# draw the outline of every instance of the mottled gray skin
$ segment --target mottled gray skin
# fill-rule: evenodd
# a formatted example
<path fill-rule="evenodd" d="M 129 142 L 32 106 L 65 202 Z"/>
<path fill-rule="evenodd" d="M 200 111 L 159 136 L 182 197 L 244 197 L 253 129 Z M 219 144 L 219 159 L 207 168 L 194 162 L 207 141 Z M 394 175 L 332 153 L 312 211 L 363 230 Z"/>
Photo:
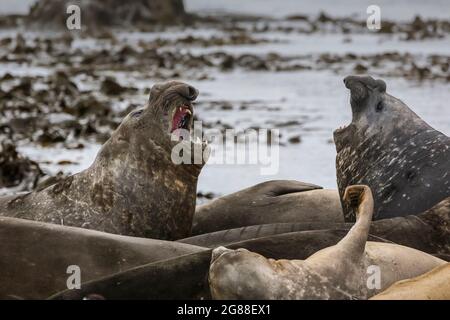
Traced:
<path fill-rule="evenodd" d="M 81 299 L 94 295 L 99 295 L 107 299 L 138 299 L 142 300 L 151 299 L 210 299 L 209 285 L 207 281 L 211 258 L 212 249 L 199 252 L 152 263 L 95 280 L 83 283 L 80 290 L 66 290 L 53 296 L 54 299 Z M 227 245 L 231 249 L 245 248 L 249 250 L 274 259 L 304 259 L 321 249 L 334 245 L 346 235 L 347 231 L 341 230 L 316 230 L 274 236 L 249 240 Z M 369 235 L 369 240 L 374 241 L 386 242 L 386 240 Z"/>
<path fill-rule="evenodd" d="M 127 270 L 137 266 L 205 250 L 200 247 L 169 241 L 123 236 L 78 228 L 62 226 L 27 220 L 4 217 L 0 217 L 0 299 L 43 299 L 60 291 L 67 289 L 66 281 L 70 275 L 66 273 L 69 265 L 79 265 L 81 272 L 81 281 L 85 282 Z"/>
<path fill-rule="evenodd" d="M 422 274 L 440 265 L 445 264 L 445 261 L 411 248 L 389 243 L 367 242 L 368 235 L 373 211 L 373 200 L 370 190 L 367 186 L 351 186 L 346 189 L 344 199 L 352 206 L 356 206 L 357 220 L 355 224 L 345 237 L 334 246 L 326 248 L 315 253 L 305 260 L 278 260 L 268 259 L 261 255 L 244 249 L 232 250 L 220 247 L 213 251 L 209 275 L 211 294 L 214 299 L 366 299 L 376 294 L 386 288 L 394 282 Z M 381 280 L 380 287 L 367 287 L 368 275 L 368 267 L 374 265 L 379 267 Z"/>
<path fill-rule="evenodd" d="M 156 85 L 151 89 L 150 98 L 145 108 L 130 113 L 122 122 L 99 152 L 93 164 L 87 169 L 43 190 L 30 193 L 0 202 L 0 211 L 1 215 L 98 230 L 111 233 L 141 237 L 170 240 L 182 238 L 189 235 L 195 209 L 197 178 L 204 163 L 175 165 L 171 159 L 171 149 L 179 141 L 172 141 L 170 132 L 174 110 L 180 106 L 188 106 L 192 111 L 192 101 L 198 96 L 198 91 L 189 85 L 176 81 Z"/>
<path fill-rule="evenodd" d="M 403 217 L 398 217 L 373 221 L 370 227 L 370 234 L 406 246 L 411 247 L 436 256 L 448 261 L 450 260 L 450 198 L 447 198 L 436 205 L 432 208 L 418 215 L 410 215 Z M 296 244 L 298 240 L 296 236 L 301 236 L 305 231 L 312 230 L 349 230 L 353 225 L 353 223 L 315 222 L 304 222 L 302 223 L 279 223 L 250 226 L 213 232 L 178 240 L 180 242 L 204 247 L 215 248 L 219 246 L 226 246 L 233 243 L 254 239 L 273 239 L 288 246 L 289 243 Z M 280 235 L 277 237 L 272 237 L 276 235 Z"/>
<path fill-rule="evenodd" d="M 364 184 L 370 186 L 374 193 L 375 204 L 374 219 L 380 219 L 421 213 L 446 198 L 450 196 L 450 138 L 429 126 L 400 100 L 386 93 L 386 84 L 381 80 L 375 80 L 370 77 L 349 76 L 344 79 L 345 86 L 350 89 L 351 95 L 352 123 L 346 127 L 335 131 L 334 136 L 337 151 L 336 164 L 338 185 L 341 198 L 347 185 Z M 342 202 L 346 221 L 355 221 L 355 214 Z"/>
<path fill-rule="evenodd" d="M 337 190 L 324 190 L 319 186 L 293 180 L 274 180 L 261 183 L 237 192 L 221 197 L 203 205 L 196 207 L 191 235 L 197 235 L 222 230 L 261 224 L 304 222 L 343 222 L 343 215 Z"/>

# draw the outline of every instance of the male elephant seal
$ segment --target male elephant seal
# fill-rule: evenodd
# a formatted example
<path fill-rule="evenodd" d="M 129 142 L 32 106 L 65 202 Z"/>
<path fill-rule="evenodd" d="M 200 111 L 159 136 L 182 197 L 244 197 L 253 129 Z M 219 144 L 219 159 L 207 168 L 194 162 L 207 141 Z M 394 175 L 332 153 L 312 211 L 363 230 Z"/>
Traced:
<path fill-rule="evenodd" d="M 375 80 L 370 77 L 349 76 L 344 79 L 345 86 L 350 90 L 351 96 L 350 101 L 352 112 L 352 120 L 351 124 L 334 132 L 334 139 L 337 151 L 336 166 L 339 191 L 342 198 L 346 186 L 357 184 L 365 184 L 373 189 L 375 203 L 374 220 L 423 212 L 450 195 L 450 138 L 432 128 L 412 111 L 400 100 L 386 93 L 386 83 L 381 80 Z M 345 220 L 354 221 L 355 217 L 348 206 L 343 202 Z"/>
<path fill-rule="evenodd" d="M 415 278 L 404 280 L 397 282 L 381 293 L 371 298 L 374 300 L 450 300 L 450 263 L 437 267 L 426 273 Z"/>
<path fill-rule="evenodd" d="M 81 273 L 80 281 L 84 282 L 120 272 L 137 266 L 205 250 L 200 247 L 167 241 L 116 235 L 97 231 L 6 217 L 0 217 L 0 299 L 16 298 L 29 299 L 42 299 L 67 288 L 66 282 L 71 274 L 67 272 L 68 267 L 72 265 L 79 266 Z"/>
<path fill-rule="evenodd" d="M 317 185 L 291 180 L 275 180 L 265 182 L 214 200 L 206 204 L 197 207 L 195 212 L 192 230 L 192 235 L 194 235 L 247 226 L 262 224 L 293 222 L 343 222 L 343 215 L 338 192 L 334 190 L 324 190 Z"/>
<path fill-rule="evenodd" d="M 368 234 L 373 212 L 373 199 L 369 186 L 351 186 L 346 189 L 344 199 L 356 208 L 357 220 L 355 224 L 345 237 L 334 246 L 326 248 L 317 252 L 305 260 L 272 260 L 244 249 L 232 250 L 221 247 L 214 250 L 209 275 L 210 286 L 212 297 L 218 299 L 366 299 L 378 293 L 396 281 L 420 275 L 440 265 L 445 264 L 445 261 L 414 249 L 394 244 L 373 242 L 367 242 Z M 371 269 L 376 271 L 381 281 L 369 284 L 368 273 Z"/>
<path fill-rule="evenodd" d="M 100 150 L 93 164 L 87 169 L 45 189 L 6 199 L 0 205 L 1 215 L 85 228 L 125 235 L 170 240 L 182 238 L 189 235 L 195 207 L 197 179 L 203 164 L 175 164 L 172 160 L 172 151 L 174 146 L 180 143 L 187 144 L 192 143 L 192 150 L 203 150 L 204 144 L 174 140 L 174 135 L 182 130 L 186 131 L 191 129 L 193 121 L 193 102 L 199 93 L 196 89 L 186 84 L 174 81 L 153 86 L 147 106 L 128 115 Z"/>

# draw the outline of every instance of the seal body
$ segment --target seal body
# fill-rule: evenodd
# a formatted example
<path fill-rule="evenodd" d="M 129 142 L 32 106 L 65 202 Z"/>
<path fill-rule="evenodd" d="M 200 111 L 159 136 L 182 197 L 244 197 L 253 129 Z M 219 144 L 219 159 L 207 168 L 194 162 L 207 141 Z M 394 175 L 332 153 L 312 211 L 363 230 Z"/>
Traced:
<path fill-rule="evenodd" d="M 343 222 L 343 215 L 337 190 L 324 190 L 320 187 L 312 184 L 291 180 L 274 180 L 261 183 L 243 190 L 221 197 L 203 205 L 197 207 L 194 217 L 192 235 L 197 235 L 216 231 L 255 225 L 278 223 L 313 222 Z"/>
<path fill-rule="evenodd" d="M 192 101 L 197 97 L 198 91 L 191 86 L 178 82 L 170 82 L 152 87 L 147 106 L 128 115 L 100 150 L 93 164 L 87 169 L 43 190 L 37 191 L 0 201 L 0 211 L 1 215 L 98 230 L 111 233 L 141 237 L 172 240 L 181 238 L 189 235 L 195 208 L 197 179 L 203 163 L 175 164 L 172 159 L 172 149 L 181 142 L 173 140 L 173 131 L 183 129 L 190 131 L 193 119 Z"/>
<path fill-rule="evenodd" d="M 386 84 L 381 80 L 375 80 L 370 77 L 349 76 L 344 79 L 346 87 L 350 89 L 351 95 L 352 123 L 346 127 L 335 131 L 334 136 L 337 151 L 336 164 L 338 185 L 341 198 L 347 185 L 364 184 L 370 186 L 374 193 L 375 206 L 374 219 L 380 219 L 421 213 L 446 198 L 450 196 L 450 138 L 431 127 L 411 110 L 408 106 L 398 99 L 386 93 Z M 345 219 L 349 221 L 355 221 L 355 214 L 343 203 Z"/>
<path fill-rule="evenodd" d="M 67 288 L 67 282 L 71 274 L 67 272 L 69 266 L 76 266 L 80 271 L 80 279 L 82 283 L 130 269 L 137 266 L 205 250 L 201 247 L 166 241 L 117 235 L 79 228 L 62 226 L 34 221 L 4 217 L 0 217 L 0 299 L 44 299 Z"/>
<path fill-rule="evenodd" d="M 209 280 L 212 297 L 218 299 L 366 299 L 378 293 L 396 281 L 419 275 L 445 263 L 445 261 L 414 249 L 394 244 L 373 242 L 367 242 L 368 234 L 373 211 L 373 200 L 370 190 L 367 186 L 352 186 L 347 189 L 344 197 L 349 204 L 357 207 L 358 218 L 356 223 L 344 238 L 335 245 L 318 251 L 305 260 L 276 260 L 268 259 L 261 255 L 244 249 L 232 250 L 222 247 L 216 248 L 213 252 L 209 275 Z M 368 272 L 372 269 L 379 273 L 380 280 L 373 285 L 369 286 Z"/>
<path fill-rule="evenodd" d="M 371 298 L 374 300 L 450 300 L 450 263 L 437 267 L 426 273 L 415 278 L 404 280 L 397 282 L 381 293 Z"/>
<path fill-rule="evenodd" d="M 80 290 L 65 290 L 53 296 L 54 299 L 82 299 L 90 295 L 98 294 L 108 299 L 207 299 L 211 297 L 208 281 L 208 273 L 210 265 L 212 249 L 194 253 L 172 258 L 167 260 L 154 262 L 98 279 L 83 284 Z M 249 250 L 274 259 L 305 259 L 319 250 L 334 245 L 346 235 L 346 231 L 340 230 L 315 230 L 281 235 L 244 241 L 227 245 L 228 248 L 234 249 L 245 248 Z M 374 241 L 386 242 L 386 240 L 369 235 L 369 240 Z"/>

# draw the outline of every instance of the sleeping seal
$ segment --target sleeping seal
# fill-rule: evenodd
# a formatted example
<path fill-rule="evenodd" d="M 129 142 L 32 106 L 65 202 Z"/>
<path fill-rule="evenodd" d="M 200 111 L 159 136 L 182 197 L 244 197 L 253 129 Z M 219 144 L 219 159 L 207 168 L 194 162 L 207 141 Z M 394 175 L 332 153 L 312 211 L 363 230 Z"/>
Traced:
<path fill-rule="evenodd" d="M 367 242 L 368 234 L 373 212 L 373 199 L 369 186 L 350 186 L 346 190 L 343 198 L 356 208 L 357 218 L 356 223 L 344 238 L 335 245 L 324 249 L 317 252 L 305 260 L 279 260 L 267 259 L 261 255 L 244 249 L 232 250 L 220 247 L 213 251 L 209 275 L 209 280 L 212 298 L 218 299 L 366 299 L 380 292 L 396 281 L 417 276 L 445 263 L 445 261 L 411 248 L 389 243 Z M 368 270 L 371 268 L 379 270 L 380 281 L 378 285 L 368 286 Z"/>
<path fill-rule="evenodd" d="M 380 219 L 421 213 L 446 198 L 450 196 L 450 138 L 432 128 L 400 100 L 386 93 L 386 83 L 381 80 L 375 80 L 370 77 L 349 76 L 344 79 L 345 86 L 350 90 L 351 98 L 352 120 L 351 124 L 334 132 L 334 139 L 337 151 L 336 164 L 338 186 L 341 198 L 347 185 L 364 184 L 372 188 L 375 202 L 374 219 Z M 342 202 L 346 221 L 355 221 L 354 213 Z"/>
<path fill-rule="evenodd" d="M 274 180 L 261 183 L 237 192 L 221 197 L 203 205 L 197 207 L 195 212 L 192 230 L 192 236 L 216 231 L 261 224 L 301 222 L 343 222 L 343 215 L 338 192 L 334 190 L 324 190 L 319 186 L 293 180 Z"/>
<path fill-rule="evenodd" d="M 105 233 L 97 231 L 6 217 L 0 217 L 0 299 L 20 298 L 25 299 L 43 299 L 62 290 L 67 289 L 66 282 L 69 276 L 66 269 L 72 265 L 79 266 L 81 273 L 81 281 L 84 282 L 120 272 L 137 266 L 205 250 L 204 248 L 169 241 L 123 236 Z"/>
<path fill-rule="evenodd" d="M 371 298 L 374 300 L 450 300 L 450 263 L 437 267 L 426 273 L 417 277 L 397 282 L 381 293 Z"/>
<path fill-rule="evenodd" d="M 170 240 L 182 238 L 189 235 L 195 209 L 197 178 L 204 163 L 194 164 L 175 164 L 172 160 L 172 148 L 180 143 L 192 143 L 192 150 L 202 150 L 207 145 L 193 142 L 174 140 L 174 135 L 181 130 L 190 130 L 193 122 L 193 102 L 199 93 L 195 88 L 181 82 L 174 81 L 153 86 L 146 107 L 130 113 L 122 122 L 99 152 L 93 164 L 87 169 L 45 189 L 6 199 L 0 202 L 0 215 L 92 229 L 116 234 Z"/>

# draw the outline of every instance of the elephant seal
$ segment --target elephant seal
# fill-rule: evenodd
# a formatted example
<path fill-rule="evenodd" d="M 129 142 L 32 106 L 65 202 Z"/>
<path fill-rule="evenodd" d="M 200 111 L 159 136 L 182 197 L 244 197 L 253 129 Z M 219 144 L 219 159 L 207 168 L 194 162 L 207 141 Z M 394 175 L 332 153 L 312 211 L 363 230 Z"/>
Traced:
<path fill-rule="evenodd" d="M 209 286 L 207 282 L 207 277 L 211 255 L 211 249 L 200 252 L 172 258 L 166 261 L 158 261 L 138 268 L 139 272 L 132 269 L 100 279 L 83 284 L 81 290 L 67 290 L 54 296 L 55 299 L 82 299 L 98 292 L 108 299 L 125 299 L 132 297 L 139 299 L 187 299 L 206 298 L 210 297 Z M 209 243 L 209 247 L 213 248 L 224 244 L 227 248 L 234 249 L 244 248 L 272 259 L 305 259 L 322 249 L 335 245 L 347 234 L 352 224 L 331 223 L 327 226 L 322 223 L 300 223 L 298 224 L 283 224 L 249 227 L 239 236 L 243 228 L 218 232 L 217 237 L 212 233 L 210 241 L 193 241 L 209 235 L 202 235 L 186 239 L 188 243 L 205 246 Z M 445 260 L 450 261 L 450 256 L 448 239 L 448 219 L 450 212 L 450 201 L 441 203 L 425 213 L 429 217 L 416 216 L 400 217 L 372 222 L 370 230 L 379 236 L 369 234 L 368 241 L 388 242 L 384 237 L 403 245 L 412 247 L 432 254 L 436 254 L 444 258 L 444 254 L 437 254 L 447 252 Z M 327 230 L 298 231 L 280 234 L 276 234 L 276 230 L 287 231 L 294 230 L 295 226 L 299 229 L 306 228 L 331 228 Z M 175 281 L 166 279 L 183 279 Z M 245 236 L 251 237 L 246 241 Z M 155 292 L 152 288 L 159 288 Z"/>
<path fill-rule="evenodd" d="M 344 79 L 345 86 L 351 91 L 350 103 L 352 111 L 352 123 L 333 132 L 337 153 L 336 164 L 338 187 L 342 199 L 346 186 L 364 183 L 373 189 L 375 202 L 374 220 L 421 213 L 446 198 L 450 196 L 450 138 L 430 126 L 412 111 L 408 106 L 398 99 L 386 93 L 386 83 L 381 80 L 375 80 L 371 77 L 349 76 Z M 342 201 L 346 221 L 355 221 L 355 215 L 346 204 Z"/>
<path fill-rule="evenodd" d="M 0 203 L 0 215 L 92 229 L 117 234 L 168 240 L 179 239 L 189 235 L 195 209 L 197 178 L 204 163 L 194 164 L 175 164 L 172 159 L 172 149 L 182 143 L 187 144 L 191 143 L 195 153 L 200 143 L 174 139 L 179 132 L 191 130 L 193 121 L 193 110 L 192 103 L 199 93 L 195 88 L 181 82 L 174 81 L 153 86 L 146 107 L 130 113 L 122 122 L 99 152 L 93 164 L 87 169 L 45 189 L 7 199 Z M 206 145 L 202 143 L 199 150 L 204 150 Z"/>
<path fill-rule="evenodd" d="M 362 185 L 355 185 L 347 188 L 343 198 L 356 208 L 357 220 L 355 224 L 345 237 L 334 246 L 326 248 L 315 253 L 305 260 L 279 260 L 267 259 L 261 255 L 244 249 L 232 250 L 220 247 L 213 250 L 209 276 L 211 294 L 214 299 L 366 299 L 380 292 L 396 281 L 419 275 L 445 263 L 445 261 L 411 248 L 389 243 L 367 242 L 368 234 L 372 218 L 374 203 L 370 188 Z M 367 272 L 372 269 L 377 270 L 380 282 L 373 286 L 369 286 Z"/>
<path fill-rule="evenodd" d="M 274 180 L 261 183 L 237 192 L 219 198 L 196 208 L 191 235 L 197 235 L 222 230 L 254 225 L 291 222 L 343 222 L 343 215 L 340 203 L 338 192 L 334 190 L 323 190 L 320 186 L 292 180 Z"/>
<path fill-rule="evenodd" d="M 437 267 L 426 273 L 417 277 L 397 282 L 381 293 L 371 298 L 371 300 L 450 300 L 450 263 Z"/>
<path fill-rule="evenodd" d="M 43 299 L 67 288 L 66 282 L 70 276 L 67 272 L 69 266 L 74 265 L 79 267 L 81 272 L 81 281 L 84 282 L 120 272 L 140 265 L 188 254 L 206 250 L 200 247 L 168 241 L 115 235 L 97 231 L 6 217 L 0 217 L 0 299 L 20 298 L 25 299 Z"/>
<path fill-rule="evenodd" d="M 212 249 L 205 249 L 205 251 L 198 252 L 148 264 L 84 283 L 79 290 L 65 290 L 52 296 L 51 299 L 70 300 L 77 299 L 85 299 L 94 295 L 98 295 L 108 299 L 137 299 L 141 300 L 154 299 L 207 299 L 211 297 L 207 279 L 210 265 Z M 274 259 L 305 259 L 319 250 L 335 244 L 347 234 L 346 230 L 316 230 L 256 239 L 230 244 L 226 246 L 232 249 L 244 248 Z M 387 242 L 383 239 L 369 235 L 369 240 L 374 241 Z"/>
<path fill-rule="evenodd" d="M 414 248 L 439 257 L 448 261 L 450 257 L 450 196 L 436 205 L 432 208 L 419 215 L 410 215 L 403 217 L 398 217 L 373 221 L 370 227 L 370 234 L 406 246 Z M 252 239 L 267 238 L 278 235 L 277 240 L 279 242 L 285 241 L 288 246 L 288 238 L 292 239 L 292 243 L 297 243 L 295 236 L 309 230 L 350 230 L 354 223 L 316 222 L 304 222 L 302 223 L 280 223 L 250 226 L 213 232 L 178 240 L 180 242 L 199 246 L 213 248 Z"/>

